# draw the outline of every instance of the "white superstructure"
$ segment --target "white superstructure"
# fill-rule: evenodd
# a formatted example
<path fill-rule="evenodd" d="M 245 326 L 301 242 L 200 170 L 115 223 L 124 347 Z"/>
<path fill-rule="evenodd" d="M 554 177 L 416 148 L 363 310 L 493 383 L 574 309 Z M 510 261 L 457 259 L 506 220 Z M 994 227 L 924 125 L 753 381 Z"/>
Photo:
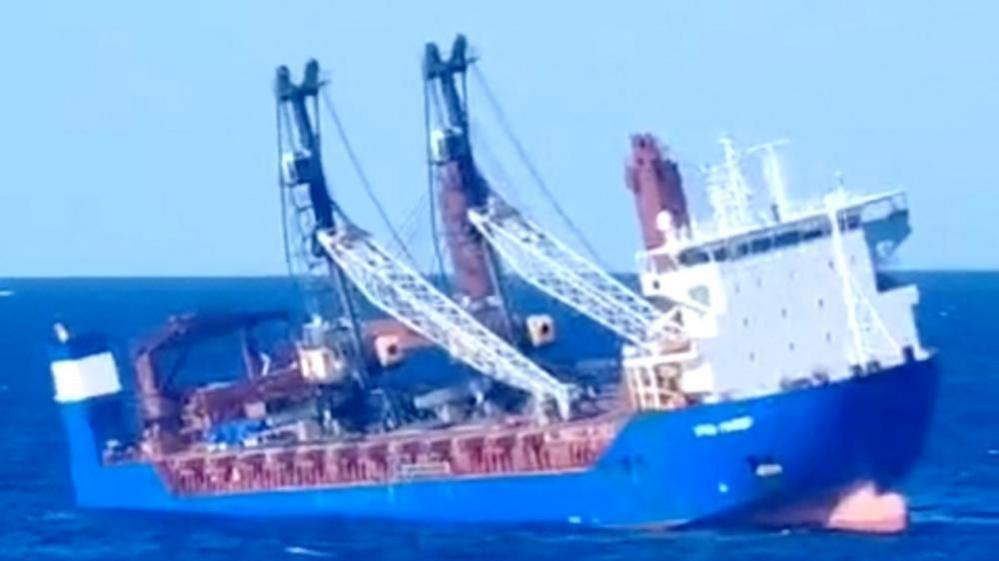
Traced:
<path fill-rule="evenodd" d="M 901 191 L 872 196 L 849 196 L 840 188 L 816 204 L 795 208 L 787 202 L 772 144 L 753 151 L 762 153 L 772 212 L 755 214 L 749 209 L 750 188 L 739 167 L 742 156 L 725 140 L 725 164 L 710 172 L 709 193 L 715 213 L 713 222 L 699 225 L 688 237 L 670 240 L 665 246 L 640 255 L 642 292 L 651 299 L 668 299 L 679 292 L 704 305 L 708 311 L 689 321 L 710 324 L 691 338 L 690 345 L 700 360 L 683 368 L 669 369 L 667 356 L 625 356 L 625 370 L 632 383 L 632 394 L 661 386 L 654 381 L 656 372 L 680 376 L 672 388 L 685 391 L 684 384 L 708 400 L 767 394 L 787 388 L 863 375 L 926 357 L 917 335 L 913 308 L 919 297 L 916 286 L 897 286 L 886 276 L 878 274 L 878 266 L 909 233 L 907 201 Z M 640 381 L 652 375 L 651 386 Z"/>

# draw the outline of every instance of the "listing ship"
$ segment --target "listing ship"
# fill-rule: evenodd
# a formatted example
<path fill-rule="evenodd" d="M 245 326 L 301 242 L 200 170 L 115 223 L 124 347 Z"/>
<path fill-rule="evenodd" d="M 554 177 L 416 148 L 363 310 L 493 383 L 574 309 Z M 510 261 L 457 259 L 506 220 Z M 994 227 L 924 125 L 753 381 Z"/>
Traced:
<path fill-rule="evenodd" d="M 544 230 L 502 197 L 477 166 L 468 132 L 465 75 L 473 61 L 461 36 L 447 57 L 428 44 L 423 66 L 428 104 L 428 153 L 452 275 L 447 287 L 427 281 L 399 251 L 390 251 L 349 219 L 327 189 L 318 138 L 325 84 L 313 60 L 298 84 L 282 66 L 276 84 L 286 251 L 310 312 L 294 339 L 269 345 L 260 332 L 275 322 L 296 323 L 285 311 L 176 317 L 140 344 L 132 357 L 133 376 L 123 379 L 109 341 L 99 334 L 74 334 L 60 324 L 51 351 L 55 397 L 65 425 L 75 500 L 85 507 L 245 516 L 357 517 L 442 522 L 525 523 L 676 527 L 704 523 L 800 524 L 847 530 L 892 532 L 905 529 L 908 513 L 897 486 L 920 456 L 936 396 L 936 360 L 920 343 L 914 318 L 918 288 L 893 280 L 881 267 L 910 232 L 904 193 L 853 196 L 838 188 L 814 205 L 792 205 L 785 196 L 773 143 L 738 152 L 726 139 L 723 163 L 707 170 L 712 219 L 697 222 L 691 214 L 677 164 L 651 135 L 635 135 L 625 177 L 636 202 L 643 242 L 638 293 Z M 539 366 L 535 352 L 574 329 L 545 314 L 519 315 L 507 295 L 505 273 L 513 273 L 543 294 L 590 319 L 623 343 L 610 377 Z M 240 372 L 201 372 L 198 383 L 181 383 L 178 373 L 192 347 L 223 338 L 239 340 Z M 444 350 L 448 360 L 432 367 L 439 387 L 408 384 L 399 368 L 431 347 Z M 762 161 L 767 203 L 760 209 L 743 168 L 753 159 Z M 377 308 L 383 316 L 372 320 L 361 305 Z"/>

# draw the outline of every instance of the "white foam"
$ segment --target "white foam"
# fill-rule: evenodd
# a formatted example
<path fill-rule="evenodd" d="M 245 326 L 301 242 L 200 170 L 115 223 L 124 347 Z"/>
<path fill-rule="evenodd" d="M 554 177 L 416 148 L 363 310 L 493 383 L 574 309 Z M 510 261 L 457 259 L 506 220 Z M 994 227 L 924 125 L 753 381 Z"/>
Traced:
<path fill-rule="evenodd" d="M 328 557 L 332 557 L 332 555 L 328 553 L 299 546 L 290 546 L 285 548 L 285 552 L 289 554 L 296 555 L 325 558 Z"/>

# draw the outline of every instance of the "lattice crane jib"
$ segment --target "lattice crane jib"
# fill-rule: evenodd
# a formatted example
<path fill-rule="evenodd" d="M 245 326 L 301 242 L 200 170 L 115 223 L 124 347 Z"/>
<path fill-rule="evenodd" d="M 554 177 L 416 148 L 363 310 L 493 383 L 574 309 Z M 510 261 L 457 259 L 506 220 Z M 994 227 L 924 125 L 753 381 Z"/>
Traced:
<path fill-rule="evenodd" d="M 682 326 L 674 321 L 663 321 L 664 314 L 647 300 L 543 230 L 496 196 L 485 210 L 474 210 L 469 213 L 472 224 L 513 269 L 526 281 L 540 290 L 608 328 L 626 340 L 637 345 L 647 344 L 662 331 L 671 336 L 682 336 Z"/>
<path fill-rule="evenodd" d="M 336 232 L 327 230 L 318 232 L 317 239 L 329 256 L 363 294 L 376 306 L 419 334 L 442 347 L 456 358 L 487 376 L 531 394 L 539 404 L 551 399 L 556 405 L 562 418 L 567 418 L 570 410 L 569 388 L 525 357 L 505 341 L 482 325 L 463 308 L 451 300 L 415 271 L 392 256 L 361 230 L 349 226 Z"/>

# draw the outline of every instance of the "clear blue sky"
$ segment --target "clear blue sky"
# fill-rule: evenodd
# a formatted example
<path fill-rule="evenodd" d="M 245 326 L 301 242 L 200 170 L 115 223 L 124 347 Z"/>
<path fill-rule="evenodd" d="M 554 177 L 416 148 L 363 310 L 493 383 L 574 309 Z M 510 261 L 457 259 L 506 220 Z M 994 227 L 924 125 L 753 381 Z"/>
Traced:
<path fill-rule="evenodd" d="M 306 57 L 315 56 L 332 72 L 334 98 L 374 184 L 395 220 L 405 217 L 425 189 L 419 62 L 425 40 L 449 42 L 456 31 L 466 33 L 481 55 L 484 70 L 548 183 L 613 268 L 631 271 L 638 239 L 630 198 L 621 183 L 630 132 L 649 129 L 668 141 L 686 162 L 704 162 L 717 157 L 716 136 L 725 131 L 746 142 L 790 137 L 792 191 L 811 194 L 833 184 L 837 169 L 854 188 L 905 187 L 909 192 L 916 232 L 898 261 L 905 268 L 999 268 L 999 210 L 995 134 L 999 127 L 999 4 L 992 2 L 806 1 L 668 1 L 572 2 L 367 1 L 327 2 L 10 2 L 0 19 L 0 60 L 6 77 L 1 92 L 0 276 L 269 274 L 284 272 L 276 189 L 273 108 L 270 86 L 274 66 L 286 62 L 298 72 Z M 328 156 L 333 189 L 357 221 L 386 236 L 340 156 Z M 555 227 L 554 214 L 539 203 L 535 217 Z"/>

